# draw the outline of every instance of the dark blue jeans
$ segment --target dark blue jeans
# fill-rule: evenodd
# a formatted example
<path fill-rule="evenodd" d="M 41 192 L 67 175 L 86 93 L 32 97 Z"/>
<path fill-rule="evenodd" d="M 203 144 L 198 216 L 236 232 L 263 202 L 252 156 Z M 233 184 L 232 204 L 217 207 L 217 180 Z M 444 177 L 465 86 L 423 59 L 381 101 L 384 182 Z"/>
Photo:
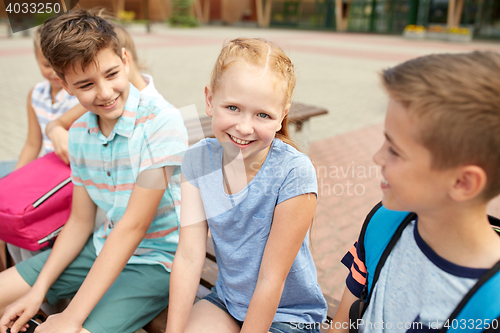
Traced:
<path fill-rule="evenodd" d="M 0 178 L 1 178 L 7 175 L 12 172 L 17 162 L 17 160 L 2 160 L 4 161 L 0 161 Z"/>

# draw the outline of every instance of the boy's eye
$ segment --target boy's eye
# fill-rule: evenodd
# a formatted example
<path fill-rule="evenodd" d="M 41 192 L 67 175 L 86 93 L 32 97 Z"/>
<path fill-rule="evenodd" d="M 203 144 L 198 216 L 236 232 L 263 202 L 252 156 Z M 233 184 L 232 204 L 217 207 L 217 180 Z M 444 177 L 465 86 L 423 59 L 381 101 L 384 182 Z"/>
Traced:
<path fill-rule="evenodd" d="M 258 114 L 258 117 L 265 118 L 269 118 L 271 117 L 267 114 L 262 112 Z"/>
<path fill-rule="evenodd" d="M 238 107 L 234 106 L 228 106 L 228 110 L 229 109 L 232 111 L 237 111 L 238 109 Z"/>
<path fill-rule="evenodd" d="M 118 71 L 116 72 L 114 72 L 108 75 L 108 78 L 111 78 L 117 75 Z"/>
<path fill-rule="evenodd" d="M 389 150 L 390 154 L 391 154 L 395 156 L 399 156 L 399 155 L 393 148 L 389 146 Z"/>
<path fill-rule="evenodd" d="M 82 86 L 80 86 L 80 89 L 84 89 L 91 88 L 89 87 L 93 84 L 89 83 L 87 84 L 86 84 Z"/>

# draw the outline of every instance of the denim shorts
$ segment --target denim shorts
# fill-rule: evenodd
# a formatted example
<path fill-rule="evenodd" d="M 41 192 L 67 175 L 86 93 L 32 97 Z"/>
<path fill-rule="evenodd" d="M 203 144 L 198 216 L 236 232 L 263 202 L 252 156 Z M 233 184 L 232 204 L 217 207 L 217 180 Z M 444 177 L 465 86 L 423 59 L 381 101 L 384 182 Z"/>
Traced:
<path fill-rule="evenodd" d="M 277 322 L 273 322 L 270 328 L 269 327 L 269 332 L 278 333 L 320 333 L 319 325 L 313 325 L 313 323 L 299 323 Z M 208 301 L 215 305 L 225 312 L 235 320 L 237 324 L 241 327 L 243 326 L 243 322 L 236 319 L 230 314 L 226 307 L 224 303 L 218 296 L 217 291 L 215 287 L 211 288 L 211 293 L 204 297 L 203 299 Z M 313 328 L 308 328 L 311 326 L 316 326 Z"/>

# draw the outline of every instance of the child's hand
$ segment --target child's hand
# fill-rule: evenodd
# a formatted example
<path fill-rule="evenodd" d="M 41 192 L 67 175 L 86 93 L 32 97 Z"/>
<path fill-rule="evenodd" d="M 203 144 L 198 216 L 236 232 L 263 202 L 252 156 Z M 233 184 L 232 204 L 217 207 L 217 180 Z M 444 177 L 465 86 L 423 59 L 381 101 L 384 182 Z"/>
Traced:
<path fill-rule="evenodd" d="M 8 327 L 9 328 L 11 333 L 25 332 L 27 327 L 26 324 L 39 310 L 45 296 L 32 288 L 29 292 L 12 304 L 7 307 L 2 318 L 0 320 L 0 332 L 5 333 Z"/>
<path fill-rule="evenodd" d="M 65 164 L 69 164 L 68 141 L 69 136 L 69 132 L 61 126 L 55 126 L 47 135 L 52 142 L 54 147 L 54 152 Z"/>
<path fill-rule="evenodd" d="M 60 313 L 49 316 L 47 320 L 42 324 L 36 328 L 35 333 L 79 333 L 82 329 L 82 325 L 79 323 L 77 323 L 64 312 Z"/>

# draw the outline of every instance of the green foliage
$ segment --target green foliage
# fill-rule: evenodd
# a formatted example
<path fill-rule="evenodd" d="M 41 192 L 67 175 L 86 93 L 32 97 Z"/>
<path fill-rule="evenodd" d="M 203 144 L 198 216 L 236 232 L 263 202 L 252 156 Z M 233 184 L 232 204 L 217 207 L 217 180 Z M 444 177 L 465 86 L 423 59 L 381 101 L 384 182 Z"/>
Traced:
<path fill-rule="evenodd" d="M 49 18 L 56 15 L 52 12 L 53 13 L 48 13 L 44 12 L 40 13 L 37 12 L 34 16 L 36 21 L 36 25 L 38 26 L 41 25 Z"/>
<path fill-rule="evenodd" d="M 198 26 L 199 24 L 196 18 L 192 14 L 191 9 L 193 4 L 193 0 L 172 0 L 172 14 L 169 20 L 169 23 L 174 26 L 193 27 Z"/>

